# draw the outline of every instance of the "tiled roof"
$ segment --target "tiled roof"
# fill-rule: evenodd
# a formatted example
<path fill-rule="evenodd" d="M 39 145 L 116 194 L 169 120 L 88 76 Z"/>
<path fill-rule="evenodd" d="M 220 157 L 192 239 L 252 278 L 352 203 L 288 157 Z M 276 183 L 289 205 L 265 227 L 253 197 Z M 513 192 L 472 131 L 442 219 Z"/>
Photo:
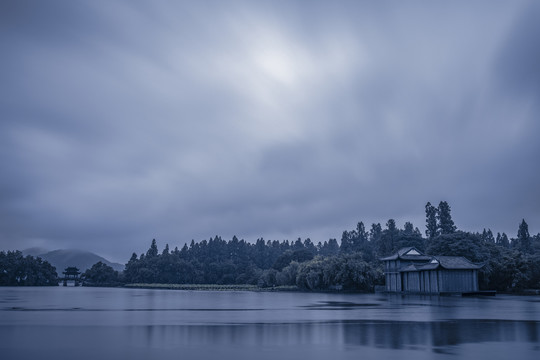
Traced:
<path fill-rule="evenodd" d="M 414 260 L 418 261 L 422 261 L 423 260 L 427 261 L 431 260 L 432 257 L 427 255 L 423 255 L 408 255 L 400 256 L 400 259 L 403 260 L 410 260 L 414 261 Z"/>
<path fill-rule="evenodd" d="M 441 266 L 447 269 L 479 269 L 483 267 L 482 265 L 475 264 L 463 257 L 449 256 L 434 256 L 435 259 L 438 260 Z"/>
<path fill-rule="evenodd" d="M 404 260 L 424 260 L 429 261 L 432 257 L 423 254 L 415 248 L 413 247 L 406 247 L 400 249 L 394 254 L 390 256 L 379 259 L 382 261 L 386 261 L 397 260 L 398 258 Z M 414 254 L 407 254 L 412 251 Z M 417 252 L 418 255 L 416 255 Z"/>
<path fill-rule="evenodd" d="M 399 249 L 395 254 L 379 259 L 385 261 L 390 261 L 398 259 L 408 261 L 425 261 L 425 263 L 410 264 L 403 267 L 398 271 L 402 272 L 429 270 L 433 270 L 439 267 L 446 269 L 479 269 L 483 267 L 482 265 L 475 264 L 463 257 L 453 256 L 433 256 L 425 255 L 413 247 L 407 247 Z"/>
<path fill-rule="evenodd" d="M 421 271 L 430 270 L 434 270 L 440 267 L 445 269 L 458 270 L 468 270 L 479 269 L 483 267 L 483 265 L 474 264 L 463 257 L 445 256 L 432 256 L 430 262 L 423 264 L 411 264 L 404 267 L 399 270 L 401 272 Z"/>

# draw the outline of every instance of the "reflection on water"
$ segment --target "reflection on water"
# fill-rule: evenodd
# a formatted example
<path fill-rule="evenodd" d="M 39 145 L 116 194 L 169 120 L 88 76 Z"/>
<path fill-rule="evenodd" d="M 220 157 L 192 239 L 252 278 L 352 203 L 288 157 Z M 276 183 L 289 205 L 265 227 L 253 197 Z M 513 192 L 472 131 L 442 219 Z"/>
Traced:
<path fill-rule="evenodd" d="M 314 359 L 356 359 L 363 357 L 432 359 L 455 358 L 479 358 L 502 359 L 517 356 L 521 359 L 537 359 L 540 355 L 540 303 L 538 299 L 500 296 L 494 299 L 476 299 L 363 295 L 283 293 L 151 291 L 147 290 L 101 289 L 24 289 L 0 288 L 0 353 L 2 359 L 67 359 L 124 358 L 139 359 L 158 358 L 165 359 L 188 358 L 199 359 L 222 358 L 295 359 L 308 356 Z"/>
<path fill-rule="evenodd" d="M 345 342 L 349 344 L 367 346 L 375 346 L 396 349 L 408 348 L 421 346 L 434 348 L 458 345 L 466 343 L 493 342 L 510 342 L 521 341 L 537 343 L 539 338 L 540 323 L 530 321 L 460 320 L 458 321 L 432 322 L 431 323 L 385 322 L 378 323 L 374 322 L 358 324 L 344 324 Z"/>
<path fill-rule="evenodd" d="M 276 343 L 284 345 L 305 344 L 332 344 L 337 343 L 354 346 L 369 346 L 396 349 L 441 347 L 459 345 L 465 343 L 494 342 L 511 342 L 520 341 L 538 343 L 538 333 L 540 324 L 532 322 L 490 321 L 472 321 L 425 323 L 367 322 L 357 322 L 282 324 L 215 325 L 183 326 L 156 326 L 134 327 L 130 329 L 131 337 L 135 344 L 144 344 L 151 347 L 168 347 L 180 343 L 201 346 L 220 344 L 242 345 L 247 344 L 266 346 Z"/>

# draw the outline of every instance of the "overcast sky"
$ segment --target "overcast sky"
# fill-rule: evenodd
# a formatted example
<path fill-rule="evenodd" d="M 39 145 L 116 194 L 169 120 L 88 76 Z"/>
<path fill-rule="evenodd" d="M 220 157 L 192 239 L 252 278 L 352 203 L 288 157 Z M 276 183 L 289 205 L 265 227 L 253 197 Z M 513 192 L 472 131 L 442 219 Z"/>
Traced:
<path fill-rule="evenodd" d="M 228 240 L 234 235 L 246 240 L 311 238 L 315 242 L 336 238 L 362 220 L 368 226 L 394 218 L 400 227 L 408 220 L 425 232 L 425 202 L 449 201 L 457 228 L 477 232 L 487 227 L 515 238 L 520 220 L 525 217 L 532 235 L 540 231 L 540 2 L 534 1 L 131 1 L 34 1 L 6 0 L 0 1 L 0 250 L 32 247 L 88 249 L 120 262 L 127 262 L 132 252 L 143 253 L 156 237 L 160 251 L 167 242 L 173 247 L 219 235 Z"/>

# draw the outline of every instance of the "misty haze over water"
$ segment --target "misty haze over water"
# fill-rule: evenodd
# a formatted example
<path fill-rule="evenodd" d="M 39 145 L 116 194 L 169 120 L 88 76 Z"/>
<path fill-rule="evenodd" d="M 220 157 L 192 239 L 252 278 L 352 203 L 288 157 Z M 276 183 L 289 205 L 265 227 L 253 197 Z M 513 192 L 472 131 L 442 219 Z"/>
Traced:
<path fill-rule="evenodd" d="M 101 359 L 114 358 L 147 359 L 211 359 L 288 359 L 307 357 L 314 359 L 402 358 L 429 359 L 507 359 L 516 355 L 521 359 L 537 359 L 540 355 L 540 298 L 497 295 L 493 298 L 432 297 L 376 294 L 332 294 L 285 292 L 241 292 L 182 291 L 100 288 L 1 288 L 0 293 L 0 351 L 3 359 Z"/>

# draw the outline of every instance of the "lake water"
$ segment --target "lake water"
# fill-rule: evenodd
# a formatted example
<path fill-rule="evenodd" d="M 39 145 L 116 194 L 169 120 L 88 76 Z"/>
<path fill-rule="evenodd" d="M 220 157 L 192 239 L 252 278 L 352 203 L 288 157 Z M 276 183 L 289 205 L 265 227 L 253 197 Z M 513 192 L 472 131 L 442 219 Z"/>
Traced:
<path fill-rule="evenodd" d="M 540 359 L 540 297 L 498 296 L 482 298 L 407 296 L 379 294 L 346 294 L 190 291 L 66 287 L 36 288 L 0 288 L 0 358 L 5 360 L 18 359 L 313 359 L 512 359 Z"/>

